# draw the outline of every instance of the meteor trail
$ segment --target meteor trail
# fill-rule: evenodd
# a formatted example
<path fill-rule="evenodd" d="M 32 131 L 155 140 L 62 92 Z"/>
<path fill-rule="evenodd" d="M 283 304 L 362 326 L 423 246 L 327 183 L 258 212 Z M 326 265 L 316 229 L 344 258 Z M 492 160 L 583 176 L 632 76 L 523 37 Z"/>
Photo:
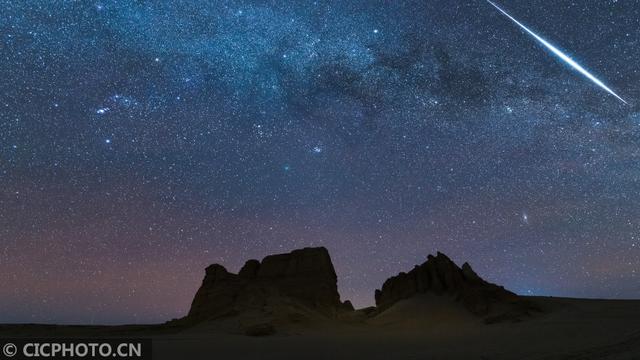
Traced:
<path fill-rule="evenodd" d="M 602 82 L 568 56 L 528 28 L 510 15 L 490 0 L 486 0 L 490 4 L 532 36 L 561 59 L 597 85 L 627 105 L 628 103 Z"/>

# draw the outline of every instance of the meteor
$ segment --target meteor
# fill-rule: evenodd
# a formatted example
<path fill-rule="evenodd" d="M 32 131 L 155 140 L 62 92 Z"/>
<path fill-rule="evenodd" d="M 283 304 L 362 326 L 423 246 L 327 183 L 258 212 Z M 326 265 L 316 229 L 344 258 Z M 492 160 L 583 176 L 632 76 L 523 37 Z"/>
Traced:
<path fill-rule="evenodd" d="M 568 56 L 528 28 L 510 15 L 493 2 L 489 0 L 486 1 L 532 36 L 548 49 L 573 68 L 597 85 L 624 103 L 628 104 L 625 100 L 618 95 L 601 81 Z"/>

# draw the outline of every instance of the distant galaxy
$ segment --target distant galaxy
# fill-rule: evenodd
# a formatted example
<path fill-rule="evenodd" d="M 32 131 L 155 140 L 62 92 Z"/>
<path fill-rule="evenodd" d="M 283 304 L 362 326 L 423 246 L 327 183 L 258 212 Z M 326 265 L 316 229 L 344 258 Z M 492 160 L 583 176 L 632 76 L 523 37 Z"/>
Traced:
<path fill-rule="evenodd" d="M 500 1 L 494 3 L 587 70 L 613 94 L 531 36 L 486 1 L 278 1 L 0 0 L 0 183 L 0 322 L 91 323 L 155 323 L 184 315 L 209 263 L 220 263 L 235 273 L 246 260 L 308 246 L 326 246 L 334 259 L 342 297 L 361 307 L 373 304 L 373 292 L 387 278 L 425 261 L 427 254 L 443 251 L 459 264 L 467 260 L 481 276 L 521 294 L 626 298 L 640 298 L 640 112 L 635 104 L 640 95 L 640 6 L 634 1 Z"/>

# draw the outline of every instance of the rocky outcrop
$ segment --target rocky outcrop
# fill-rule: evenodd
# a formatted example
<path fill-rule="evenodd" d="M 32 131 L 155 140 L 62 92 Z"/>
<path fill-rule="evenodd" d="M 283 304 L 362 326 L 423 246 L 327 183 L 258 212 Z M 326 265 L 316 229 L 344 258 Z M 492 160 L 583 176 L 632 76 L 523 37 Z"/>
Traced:
<path fill-rule="evenodd" d="M 190 322 L 196 322 L 245 313 L 251 311 L 260 311 L 272 313 L 274 308 L 282 308 L 281 304 L 300 306 L 328 317 L 334 317 L 340 312 L 349 311 L 350 303 L 341 303 L 337 288 L 337 277 L 328 252 L 324 247 L 295 250 L 289 253 L 267 256 L 262 261 L 254 260 L 247 261 L 238 274 L 229 273 L 223 266 L 216 264 L 207 267 L 205 277 L 195 296 L 186 319 Z"/>
<path fill-rule="evenodd" d="M 537 309 L 525 299 L 497 285 L 488 282 L 479 277 L 467 263 L 459 267 L 444 254 L 429 255 L 427 261 L 408 272 L 387 279 L 380 290 L 375 291 L 376 307 L 355 311 L 350 301 L 341 302 L 337 289 L 337 277 L 328 252 L 324 247 L 295 250 L 289 253 L 267 256 L 262 261 L 248 260 L 237 274 L 230 273 L 222 265 L 214 264 L 207 267 L 205 277 L 193 300 L 189 313 L 185 318 L 173 321 L 169 325 L 180 326 L 190 326 L 204 321 L 221 319 L 226 324 L 233 323 L 231 331 L 252 336 L 263 336 L 300 326 L 330 319 L 339 321 L 356 322 L 375 317 L 402 300 L 421 294 L 432 294 L 450 297 L 451 301 L 459 303 L 474 314 L 483 317 L 485 322 L 517 321 Z"/>
<path fill-rule="evenodd" d="M 438 295 L 451 295 L 455 301 L 459 301 L 472 313 L 481 316 L 486 316 L 485 322 L 489 322 L 518 319 L 520 315 L 525 315 L 533 309 L 529 303 L 517 295 L 499 286 L 485 281 L 476 274 L 468 263 L 463 264 L 462 269 L 458 266 L 444 254 L 438 252 L 436 256 L 429 255 L 427 261 L 407 273 L 403 272 L 386 280 L 381 289 L 375 291 L 375 299 L 378 312 L 385 310 L 401 300 L 406 299 L 418 294 L 432 293 Z"/>

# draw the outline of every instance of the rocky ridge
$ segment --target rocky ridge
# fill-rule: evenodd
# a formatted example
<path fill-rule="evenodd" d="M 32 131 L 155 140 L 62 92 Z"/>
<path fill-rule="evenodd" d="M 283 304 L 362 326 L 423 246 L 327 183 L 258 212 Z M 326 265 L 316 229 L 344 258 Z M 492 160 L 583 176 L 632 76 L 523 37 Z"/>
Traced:
<path fill-rule="evenodd" d="M 375 291 L 376 307 L 355 311 L 349 301 L 341 302 L 337 287 L 337 276 L 327 249 L 319 247 L 295 250 L 289 253 L 266 256 L 262 261 L 248 260 L 237 274 L 230 273 L 222 265 L 214 264 L 207 267 L 204 279 L 193 300 L 188 315 L 184 318 L 171 323 L 176 326 L 195 325 L 203 322 L 233 319 L 233 326 L 245 334 L 257 336 L 268 335 L 294 324 L 318 321 L 335 321 L 360 322 L 378 315 L 403 300 L 422 294 L 447 296 L 487 323 L 521 320 L 537 309 L 525 299 L 497 285 L 485 281 L 476 274 L 467 262 L 460 267 L 439 251 L 436 256 L 429 255 L 427 261 L 406 273 L 402 272 L 386 280 L 380 289 Z"/>
<path fill-rule="evenodd" d="M 289 307 L 301 307 L 332 319 L 341 311 L 353 310 L 349 302 L 341 303 L 337 288 L 337 277 L 328 252 L 324 247 L 299 249 L 286 254 L 271 255 L 264 258 L 261 262 L 253 259 L 246 262 L 237 275 L 229 272 L 222 265 L 214 264 L 207 267 L 205 277 L 193 300 L 191 307 L 186 319 L 191 322 L 198 322 L 236 315 L 248 311 L 273 313 L 275 309 L 280 309 L 285 305 Z"/>
<path fill-rule="evenodd" d="M 517 321 L 531 312 L 536 310 L 534 306 L 516 294 L 507 290 L 503 287 L 485 281 L 475 273 L 469 264 L 465 262 L 460 268 L 445 255 L 439 252 L 435 256 L 429 255 L 426 262 L 416 266 L 407 273 L 403 272 L 386 280 L 381 289 L 375 291 L 376 310 L 380 312 L 392 306 L 399 301 L 420 294 L 446 295 L 463 304 L 465 308 L 475 315 L 485 317 L 485 322 L 496 322 L 508 320 Z"/>

